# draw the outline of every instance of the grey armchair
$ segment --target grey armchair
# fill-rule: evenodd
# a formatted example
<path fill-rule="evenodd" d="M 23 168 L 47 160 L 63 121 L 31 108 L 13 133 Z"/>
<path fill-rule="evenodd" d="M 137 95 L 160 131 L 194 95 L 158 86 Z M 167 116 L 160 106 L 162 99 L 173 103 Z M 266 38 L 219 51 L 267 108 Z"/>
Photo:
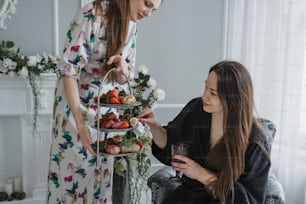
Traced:
<path fill-rule="evenodd" d="M 169 178 L 173 173 L 172 167 L 168 166 L 165 166 L 154 173 L 150 176 L 147 182 L 148 185 L 151 190 L 152 194 L 152 204 L 161 204 L 164 199 L 166 194 L 171 193 L 179 184 L 170 181 Z M 284 191 L 282 186 L 278 180 L 275 174 L 270 170 L 268 178 L 268 181 L 266 193 L 265 204 L 285 204 L 285 196 Z M 264 128 L 267 133 L 269 139 L 268 143 L 271 148 L 276 132 L 276 127 L 274 123 L 266 119 L 260 119 L 263 123 Z"/>

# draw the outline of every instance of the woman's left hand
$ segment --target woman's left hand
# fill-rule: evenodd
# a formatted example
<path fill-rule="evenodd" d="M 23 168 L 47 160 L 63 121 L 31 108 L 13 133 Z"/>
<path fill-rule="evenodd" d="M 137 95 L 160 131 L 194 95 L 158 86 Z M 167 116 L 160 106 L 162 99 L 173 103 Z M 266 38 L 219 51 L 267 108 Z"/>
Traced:
<path fill-rule="evenodd" d="M 113 65 L 115 69 L 114 72 L 117 78 L 117 81 L 120 83 L 124 83 L 126 81 L 125 74 L 128 78 L 129 76 L 129 72 L 128 65 L 125 60 L 124 58 L 119 55 L 113 55 L 115 56 L 111 56 L 107 62 L 108 65 Z"/>
<path fill-rule="evenodd" d="M 179 155 L 174 155 L 174 157 L 173 158 L 181 161 L 185 163 L 172 162 L 172 166 L 175 170 L 180 171 L 186 176 L 192 179 L 193 179 L 197 180 L 205 185 L 207 185 L 211 182 L 217 179 L 216 175 L 214 173 L 203 167 L 199 164 L 193 160 L 185 156 Z"/>

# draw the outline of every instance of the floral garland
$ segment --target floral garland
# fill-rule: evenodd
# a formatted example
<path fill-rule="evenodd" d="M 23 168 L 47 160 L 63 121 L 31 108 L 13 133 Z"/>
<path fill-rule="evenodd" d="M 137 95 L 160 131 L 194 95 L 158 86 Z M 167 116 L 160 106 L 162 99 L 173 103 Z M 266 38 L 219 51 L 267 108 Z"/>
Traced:
<path fill-rule="evenodd" d="M 123 178 L 127 178 L 129 192 L 126 193 L 129 195 L 116 196 L 114 203 L 123 203 L 124 200 L 129 200 L 129 203 L 134 204 L 140 203 L 141 193 L 144 189 L 147 194 L 148 190 L 146 183 L 149 176 L 149 172 L 151 165 L 151 161 L 149 157 L 151 153 L 152 134 L 148 125 L 139 123 L 137 128 L 134 131 L 126 133 L 125 137 L 135 137 L 141 140 L 143 146 L 141 150 L 138 154 L 134 154 L 130 156 L 116 158 L 114 167 L 115 171 L 114 186 L 117 187 L 116 195 L 117 195 L 124 191 L 126 187 L 123 182 L 118 182 L 116 185 L 116 174 Z M 138 67 L 138 71 L 137 74 L 131 82 L 131 87 L 134 95 L 137 101 L 141 102 L 141 105 L 133 108 L 132 113 L 133 115 L 137 115 L 146 108 L 153 107 L 160 101 L 164 100 L 165 96 L 165 91 L 161 89 L 156 89 L 156 82 L 150 74 L 148 68 L 142 65 Z M 123 196 L 129 196 L 127 198 Z"/>
<path fill-rule="evenodd" d="M 56 65 L 60 58 L 45 54 L 32 56 L 26 56 L 21 54 L 19 48 L 15 48 L 14 42 L 10 41 L 2 41 L 0 45 L 0 74 L 4 74 L 13 77 L 21 77 L 29 80 L 29 82 L 33 96 L 33 132 L 35 136 L 37 125 L 37 120 L 39 105 L 40 107 L 39 101 L 40 93 L 39 89 L 40 89 L 37 79 L 42 80 L 41 73 L 55 73 Z"/>

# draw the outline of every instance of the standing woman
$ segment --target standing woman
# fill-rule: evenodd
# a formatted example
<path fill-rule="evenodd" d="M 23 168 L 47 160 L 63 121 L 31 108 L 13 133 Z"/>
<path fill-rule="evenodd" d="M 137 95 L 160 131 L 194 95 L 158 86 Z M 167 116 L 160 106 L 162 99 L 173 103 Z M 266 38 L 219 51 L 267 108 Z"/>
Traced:
<path fill-rule="evenodd" d="M 266 136 L 259 121 L 253 114 L 254 104 L 252 80 L 246 68 L 240 63 L 233 61 L 222 61 L 212 67 L 207 78 L 203 95 L 190 101 L 173 121 L 164 127 L 159 124 L 153 111 L 149 109 L 138 115 L 140 121 L 149 124 L 153 135 L 153 154 L 165 164 L 172 165 L 174 169 L 183 172 L 184 181 L 182 185 L 175 190 L 172 195 L 168 195 L 165 204 L 179 204 L 217 203 L 254 204 L 264 203 L 268 173 L 270 168 L 269 149 Z M 184 142 L 190 144 L 188 157 L 175 154 L 174 158 L 184 163 L 171 162 L 171 143 Z"/>
<path fill-rule="evenodd" d="M 115 67 L 103 89 L 106 91 L 120 85 L 125 84 L 126 80 L 123 74 L 132 78 L 136 52 L 136 22 L 149 15 L 160 6 L 161 0 L 95 0 L 82 8 L 75 16 L 67 33 L 61 60 L 58 65 L 58 79 L 55 91 L 53 132 L 50 156 L 47 203 L 53 204 L 57 203 L 86 203 L 90 204 L 97 203 L 112 203 L 112 181 L 113 161 L 112 157 L 106 157 L 97 162 L 97 157 L 91 145 L 97 138 L 97 131 L 91 128 L 95 118 L 97 106 L 93 103 L 93 99 L 97 94 L 103 78 L 111 68 Z M 96 166 L 101 163 L 101 167 Z"/>

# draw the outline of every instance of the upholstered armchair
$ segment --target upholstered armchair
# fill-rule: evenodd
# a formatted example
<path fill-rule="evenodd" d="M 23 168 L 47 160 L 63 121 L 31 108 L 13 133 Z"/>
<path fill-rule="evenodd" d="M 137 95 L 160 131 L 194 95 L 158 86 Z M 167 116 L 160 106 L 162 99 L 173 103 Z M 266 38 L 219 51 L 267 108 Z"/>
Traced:
<path fill-rule="evenodd" d="M 152 204 L 161 204 L 166 194 L 171 193 L 179 184 L 169 180 L 169 177 L 173 175 L 172 167 L 168 166 L 165 166 L 154 173 L 150 176 L 147 183 L 152 193 Z M 265 204 L 285 204 L 285 196 L 284 191 L 282 186 L 275 175 L 271 169 L 268 178 L 268 182 L 266 192 Z M 264 128 L 267 133 L 269 139 L 268 144 L 272 146 L 276 131 L 276 127 L 274 123 L 266 119 L 261 119 L 263 123 Z"/>

